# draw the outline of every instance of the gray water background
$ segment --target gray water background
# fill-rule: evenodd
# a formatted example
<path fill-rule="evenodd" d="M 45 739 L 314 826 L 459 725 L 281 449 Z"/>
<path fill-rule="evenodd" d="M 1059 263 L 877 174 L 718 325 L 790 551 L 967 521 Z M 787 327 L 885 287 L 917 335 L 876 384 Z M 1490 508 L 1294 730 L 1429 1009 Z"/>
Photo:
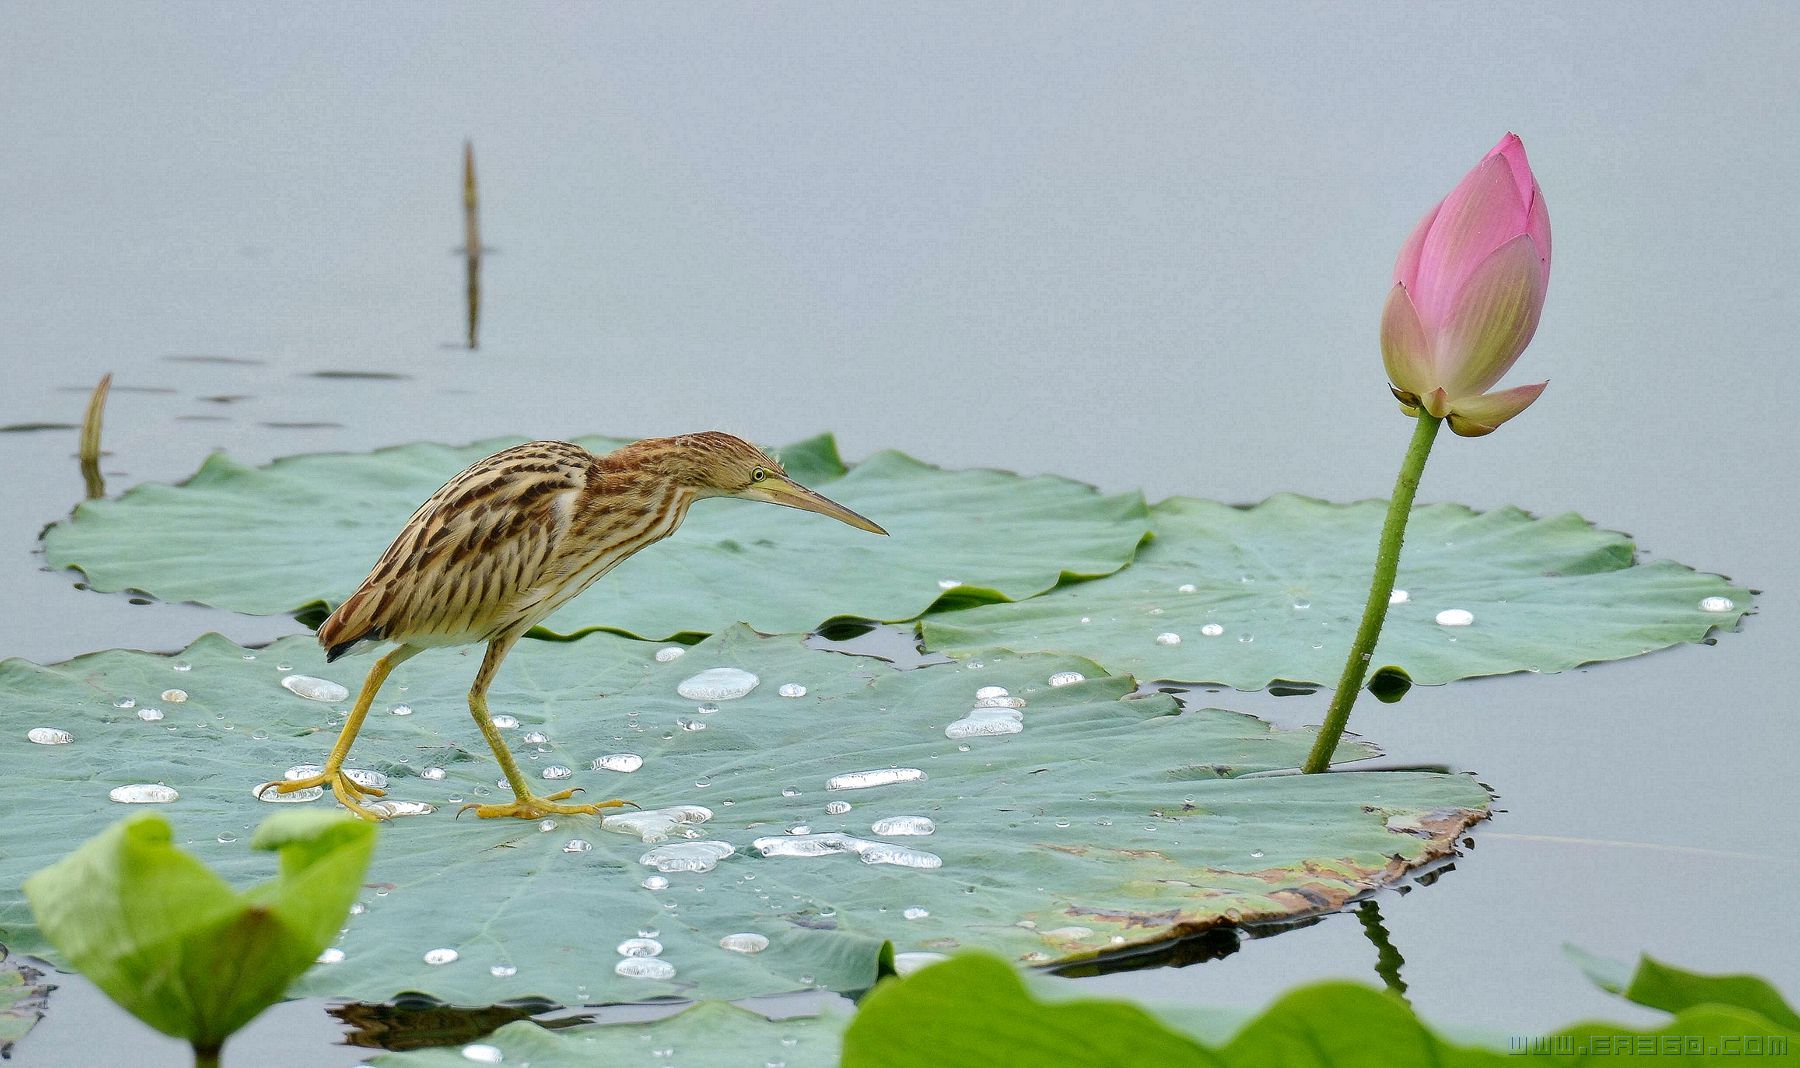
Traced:
<path fill-rule="evenodd" d="M 1410 428 L 1387 396 L 1374 335 L 1395 249 L 1418 217 L 1509 128 L 1525 137 L 1556 231 L 1550 300 L 1537 339 L 1509 382 L 1552 380 L 1539 404 L 1489 439 L 1440 443 L 1420 498 L 1581 514 L 1636 536 L 1645 553 L 1721 572 L 1765 591 L 1741 633 L 1623 664 L 1414 690 L 1400 705 L 1361 704 L 1353 725 L 1400 762 L 1442 762 L 1478 771 L 1504 810 L 1435 885 L 1381 899 L 1415 1002 L 1429 1018 L 1527 1034 L 1585 1017 L 1651 1019 L 1593 991 L 1559 953 L 1565 940 L 1619 958 L 1642 950 L 1701 970 L 1755 971 L 1800 992 L 1795 698 L 1795 324 L 1800 295 L 1800 9 L 1788 4 L 1176 5 L 1005 4 L 680 6 L 13 2 L 0 25 L 0 424 L 76 421 L 95 378 L 118 372 L 106 426 L 109 489 L 186 476 L 214 448 L 254 462 L 294 452 L 513 435 L 659 434 L 718 427 L 776 444 L 832 428 L 850 458 L 892 446 L 937 463 L 1062 473 L 1111 489 L 1254 500 L 1281 489 L 1340 499 L 1386 495 Z M 208 628 L 249 643 L 300 630 L 296 623 L 84 593 L 34 555 L 36 533 L 78 499 L 74 430 L 0 434 L 0 653 L 49 662 L 107 646 L 174 650 Z M 1310 978 L 1372 978 L 1373 949 L 1351 915 L 1262 940 L 1218 962 L 1087 979 L 1094 993 L 1250 1007 Z M 78 982 L 68 981 L 16 1058 L 20 1065 L 186 1062 Z M 276 1008 L 232 1045 L 232 1063 L 355 1064 L 317 1001 Z M 487 256 L 482 350 L 463 352 L 459 155 L 465 136 L 477 145 Z M 1328 695 L 1224 698 L 1285 723 L 1317 722 Z M 392 372 L 406 379 L 353 381 L 308 377 L 320 369 Z M 171 356 L 228 356 L 257 364 L 189 363 Z"/>

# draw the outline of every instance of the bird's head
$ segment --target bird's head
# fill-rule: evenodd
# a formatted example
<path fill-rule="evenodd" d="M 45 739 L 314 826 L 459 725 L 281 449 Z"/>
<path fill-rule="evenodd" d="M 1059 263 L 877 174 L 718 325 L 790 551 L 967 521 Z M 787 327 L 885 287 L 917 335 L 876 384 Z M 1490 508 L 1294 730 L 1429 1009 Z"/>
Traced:
<path fill-rule="evenodd" d="M 866 531 L 884 535 L 888 532 L 871 520 L 792 480 L 778 460 L 755 445 L 729 434 L 713 431 L 665 439 L 669 444 L 661 465 L 668 476 L 678 480 L 702 496 L 723 496 L 760 501 L 819 513 Z"/>

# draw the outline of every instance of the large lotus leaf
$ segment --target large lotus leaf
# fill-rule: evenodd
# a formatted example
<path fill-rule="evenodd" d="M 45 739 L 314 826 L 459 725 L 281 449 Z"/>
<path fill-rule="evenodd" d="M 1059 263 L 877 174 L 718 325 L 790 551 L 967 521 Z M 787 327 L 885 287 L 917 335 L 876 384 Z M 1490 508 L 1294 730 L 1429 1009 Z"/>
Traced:
<path fill-rule="evenodd" d="M 595 798 L 622 794 L 649 808 L 703 804 L 712 821 L 671 829 L 670 843 L 694 848 L 681 833 L 729 844 L 713 872 L 659 874 L 641 861 L 651 846 L 585 816 L 538 823 L 453 818 L 460 799 L 496 796 L 497 769 L 463 707 L 471 652 L 425 654 L 400 667 L 353 753 L 352 764 L 387 774 L 393 798 L 431 802 L 438 811 L 384 825 L 363 904 L 339 946 L 345 958 L 309 972 L 298 991 L 378 1000 L 410 988 L 469 1005 L 539 994 L 562 1002 L 669 995 L 728 998 L 802 988 L 863 989 L 877 978 L 886 940 L 905 951 L 980 946 L 1028 961 L 1070 959 L 1233 922 L 1327 910 L 1452 848 L 1453 836 L 1486 811 L 1487 795 L 1469 776 L 1418 772 L 1269 775 L 1299 766 L 1313 737 L 1220 709 L 1185 713 L 1164 693 L 1132 698 L 1136 683 L 1069 656 L 1015 655 L 901 671 L 882 661 L 808 647 L 799 636 L 762 637 L 740 626 L 664 663 L 647 644 L 599 634 L 575 643 L 523 643 L 508 660 L 493 691 L 494 710 L 519 720 L 507 733 L 529 774 L 575 768 L 543 788 L 586 787 Z M 0 663 L 0 762 L 20 804 L 0 832 L 0 937 L 29 952 L 44 948 L 12 886 L 118 815 L 111 787 L 160 781 L 181 791 L 168 812 L 186 846 L 228 880 L 248 878 L 247 832 L 268 810 L 251 785 L 324 755 L 334 735 L 332 707 L 291 694 L 278 683 L 291 672 L 357 683 L 349 662 L 326 668 L 314 643 L 296 636 L 254 653 L 209 635 L 177 659 L 135 652 L 99 652 L 56 667 Z M 990 685 L 1024 700 L 1021 733 L 954 740 L 945 733 Z M 755 672 L 761 685 L 709 713 L 676 693 L 678 682 L 720 666 Z M 622 977 L 615 946 L 656 928 L 672 979 Z M 848 850 L 816 856 L 763 856 L 757 839 L 783 840 L 802 826 L 855 839 L 795 839 Z M 918 780 L 858 788 L 827 788 L 834 775 L 917 768 Z M 929 837 L 875 832 L 875 821 L 908 815 L 936 821 Z M 595 758 L 625 751 L 644 759 L 634 773 L 591 770 Z M 755 955 L 721 949 L 721 937 L 760 934 L 771 944 Z M 42 725 L 70 732 L 70 745 L 32 745 L 26 732 Z M 1085 672 L 1087 681 L 1052 688 L 1046 681 L 1057 672 Z M 1346 741 L 1339 759 L 1365 757 L 1369 747 Z M 426 963 L 433 949 L 456 950 L 455 963 Z M 781 696 L 787 682 L 807 687 L 804 697 Z"/>
<path fill-rule="evenodd" d="M 960 656 L 989 647 L 1054 649 L 1092 658 L 1114 671 L 1149 679 L 1209 682 L 1256 690 L 1277 680 L 1329 684 L 1337 679 L 1366 600 L 1385 502 L 1334 503 L 1280 494 L 1250 508 L 1179 497 L 1153 508 L 1154 538 L 1130 568 L 1105 579 L 1069 585 L 1030 601 L 934 615 L 921 624 L 928 647 Z M 1732 627 L 1750 606 L 1751 592 L 1722 578 L 1668 562 L 1637 564 L 1631 539 L 1593 526 L 1574 514 L 1538 519 L 1514 507 L 1483 512 L 1441 503 L 1414 510 L 1400 563 L 1397 587 L 1407 598 L 1391 606 L 1373 664 L 1400 666 L 1416 683 L 1429 684 L 1518 671 L 1556 672 L 1590 662 L 1624 658 L 1705 638 L 1714 627 Z M 1439 622 L 1440 613 L 1460 611 L 1473 617 L 1459 626 Z"/>
<path fill-rule="evenodd" d="M 784 1068 L 835 1068 L 846 1018 L 840 1015 L 772 1020 L 727 1003 L 703 1002 L 663 1019 L 643 1022 L 547 1028 L 525 1021 L 511 1023 L 475 1042 L 457 1046 L 379 1055 L 369 1062 L 376 1068 L 467 1068 L 472 1063 L 528 1064 L 534 1068 L 583 1068 L 619 1064 L 666 1064 L 688 1066 L 780 1066 Z"/>
<path fill-rule="evenodd" d="M 578 598 L 545 622 L 550 633 L 567 636 L 602 628 L 653 639 L 711 633 L 742 620 L 766 632 L 803 632 L 839 616 L 895 621 L 914 619 L 940 601 L 963 604 L 1033 597 L 1068 577 L 1107 575 L 1128 563 L 1148 530 L 1148 512 L 1138 493 L 1104 497 L 1085 485 L 1050 476 L 1028 478 L 992 470 L 947 471 L 886 451 L 847 470 L 828 435 L 779 451 L 790 474 L 885 525 L 892 537 L 879 538 L 818 516 L 760 504 L 715 500 L 699 502 L 677 535 L 625 562 L 589 596 Z M 116 500 L 89 501 L 45 533 L 46 556 L 53 566 L 79 568 L 99 591 L 140 590 L 169 601 L 193 601 L 253 614 L 296 612 L 337 603 L 351 592 L 420 503 L 464 466 L 517 441 L 502 438 L 462 447 L 416 444 L 361 454 L 302 454 L 253 469 L 216 453 L 183 485 L 140 485 Z M 599 452 L 622 442 L 588 437 L 579 442 Z"/>

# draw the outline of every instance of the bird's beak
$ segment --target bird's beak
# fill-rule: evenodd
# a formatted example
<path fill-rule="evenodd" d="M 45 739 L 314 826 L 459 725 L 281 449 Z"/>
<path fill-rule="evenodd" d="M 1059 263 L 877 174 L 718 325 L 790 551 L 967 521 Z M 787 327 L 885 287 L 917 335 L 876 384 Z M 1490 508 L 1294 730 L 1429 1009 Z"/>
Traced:
<path fill-rule="evenodd" d="M 754 484 L 738 495 L 744 498 L 766 502 L 822 514 L 862 530 L 881 535 L 888 533 L 885 529 L 858 513 L 782 476 L 773 475 L 761 482 Z"/>

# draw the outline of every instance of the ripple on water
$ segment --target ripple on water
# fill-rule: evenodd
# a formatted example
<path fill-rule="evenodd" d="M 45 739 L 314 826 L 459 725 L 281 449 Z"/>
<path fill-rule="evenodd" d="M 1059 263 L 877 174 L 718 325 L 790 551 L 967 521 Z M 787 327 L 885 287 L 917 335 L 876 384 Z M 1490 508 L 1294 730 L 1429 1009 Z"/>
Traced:
<path fill-rule="evenodd" d="M 677 685 L 677 693 L 684 698 L 697 701 L 716 701 L 742 698 L 756 688 L 760 681 L 758 676 L 746 670 L 730 667 L 720 667 L 705 670 L 684 680 Z"/>
<path fill-rule="evenodd" d="M 327 703 L 335 703 L 347 700 L 349 696 L 349 690 L 341 684 L 312 676 L 295 674 L 285 676 L 281 681 L 281 685 L 296 695 L 309 700 Z"/>
<path fill-rule="evenodd" d="M 886 768 L 846 773 L 828 778 L 824 786 L 828 790 L 846 790 L 870 788 L 908 782 L 924 781 L 929 777 L 923 770 L 915 768 Z"/>

